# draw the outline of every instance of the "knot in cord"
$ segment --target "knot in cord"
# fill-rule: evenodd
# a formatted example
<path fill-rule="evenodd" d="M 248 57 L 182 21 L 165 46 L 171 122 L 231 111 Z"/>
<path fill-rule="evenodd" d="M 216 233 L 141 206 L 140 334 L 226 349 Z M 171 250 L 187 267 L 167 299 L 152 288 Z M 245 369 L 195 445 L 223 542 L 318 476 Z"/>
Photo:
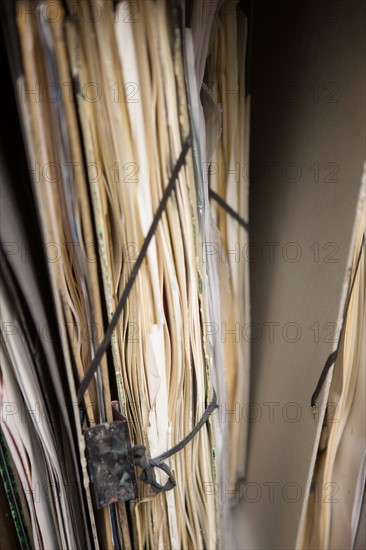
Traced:
<path fill-rule="evenodd" d="M 154 459 L 146 455 L 146 447 L 143 445 L 136 445 L 133 449 L 134 462 L 136 466 L 140 467 L 142 471 L 140 479 L 151 486 L 155 493 L 172 490 L 176 486 L 176 482 L 168 465 L 162 462 L 161 463 Z M 164 486 L 157 482 L 155 478 L 153 468 L 157 467 L 162 470 L 168 475 L 168 479 Z"/>
<path fill-rule="evenodd" d="M 152 458 L 146 455 L 146 447 L 143 445 L 137 445 L 133 447 L 132 451 L 134 459 L 134 464 L 142 469 L 140 479 L 151 486 L 154 492 L 158 493 L 171 490 L 176 486 L 176 482 L 169 466 L 162 461 L 172 456 L 181 450 L 193 439 L 197 432 L 201 429 L 215 409 L 218 408 L 216 393 L 213 388 L 213 397 L 211 402 L 206 409 L 198 423 L 186 437 L 172 448 L 158 456 L 159 457 Z M 161 469 L 168 475 L 168 479 L 164 486 L 156 481 L 153 468 L 155 467 Z"/>

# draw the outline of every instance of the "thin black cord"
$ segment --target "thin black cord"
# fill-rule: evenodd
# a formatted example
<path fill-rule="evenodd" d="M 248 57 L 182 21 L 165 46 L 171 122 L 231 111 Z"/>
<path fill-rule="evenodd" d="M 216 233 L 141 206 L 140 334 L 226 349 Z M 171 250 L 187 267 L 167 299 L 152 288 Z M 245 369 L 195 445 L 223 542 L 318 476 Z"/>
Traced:
<path fill-rule="evenodd" d="M 249 223 L 242 218 L 239 214 L 230 207 L 226 201 L 219 196 L 216 192 L 209 188 L 209 196 L 213 199 L 225 210 L 247 231 L 249 231 Z"/>
<path fill-rule="evenodd" d="M 335 351 L 330 354 L 324 366 L 318 382 L 314 392 L 311 398 L 311 407 L 314 407 L 317 399 L 324 383 L 328 373 L 331 367 L 335 362 L 337 358 L 341 343 L 343 334 L 347 319 L 347 317 L 350 301 L 358 271 L 359 266 L 362 254 L 362 251 L 364 243 L 364 234 L 362 240 L 360 250 L 358 256 L 356 267 L 354 275 L 348 295 L 344 312 L 343 318 L 342 325 L 337 346 Z"/>

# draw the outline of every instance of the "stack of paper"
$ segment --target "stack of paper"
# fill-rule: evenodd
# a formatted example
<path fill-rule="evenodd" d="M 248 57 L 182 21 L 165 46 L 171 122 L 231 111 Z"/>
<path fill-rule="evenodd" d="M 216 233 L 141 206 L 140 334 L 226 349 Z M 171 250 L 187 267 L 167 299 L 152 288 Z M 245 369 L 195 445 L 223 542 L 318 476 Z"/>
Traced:
<path fill-rule="evenodd" d="M 205 112 L 207 137 L 206 141 L 207 161 L 206 176 L 210 187 L 234 209 L 244 221 L 248 222 L 249 207 L 248 196 L 249 187 L 248 174 L 249 153 L 248 138 L 250 99 L 246 96 L 245 79 L 245 66 L 247 31 L 247 20 L 235 1 L 227 1 L 221 8 L 215 27 L 205 72 L 205 87 L 202 93 L 202 101 Z M 213 204 L 213 214 L 221 235 L 222 242 L 218 248 L 217 258 L 221 277 L 221 324 L 216 336 L 224 345 L 226 373 L 227 400 L 223 408 L 229 423 L 229 487 L 234 487 L 237 480 L 245 476 L 246 449 L 248 428 L 244 410 L 249 400 L 250 323 L 248 231 L 220 206 Z M 217 128 L 216 119 L 221 120 L 221 127 Z"/>
<path fill-rule="evenodd" d="M 365 204 L 364 196 L 360 204 L 362 210 L 357 230 L 353 260 L 342 336 L 329 395 L 328 403 L 308 505 L 302 543 L 302 548 L 328 548 L 332 549 L 353 548 L 358 530 L 366 480 L 366 437 L 364 390 L 365 384 L 365 284 L 366 270 L 364 236 L 365 230 Z"/>
<path fill-rule="evenodd" d="M 249 359 L 248 342 L 222 335 L 249 319 L 249 287 L 247 263 L 229 255 L 231 249 L 245 246 L 249 234 L 228 213 L 210 200 L 210 187 L 247 221 L 248 213 L 248 187 L 240 173 L 247 159 L 248 102 L 245 93 L 246 20 L 236 2 L 214 2 L 211 10 L 203 12 L 201 3 L 171 3 L 164 0 L 118 1 L 16 1 L 6 15 L 14 41 L 18 66 L 14 76 L 31 182 L 27 177 L 24 184 L 35 205 L 35 222 L 41 250 L 25 269 L 5 248 L 1 291 L 2 321 L 22 328 L 11 334 L 2 330 L 0 392 L 1 404 L 17 404 L 1 420 L 4 473 L 14 491 L 11 501 L 25 548 L 29 540 L 36 548 L 216 548 L 220 546 L 220 525 L 226 526 L 218 484 L 233 485 L 245 472 L 246 430 L 242 423 L 226 422 L 226 412 L 247 400 Z M 123 448 L 146 449 L 146 457 L 159 457 L 190 435 L 217 393 L 219 408 L 179 450 L 164 460 L 165 470 L 152 467 L 153 482 L 165 486 L 170 467 L 176 486 L 170 491 L 153 491 L 137 466 L 137 498 L 122 501 L 116 496 L 98 507 L 101 472 L 112 455 L 118 464 Z M 129 426 L 114 453 L 106 444 L 100 463 L 94 463 L 90 440 L 98 448 L 96 427 L 113 425 L 117 418 Z M 189 142 L 189 148 L 139 270 L 131 283 L 130 278 L 178 159 Z M 83 396 L 78 392 L 130 281 L 132 286 L 108 347 Z M 9 174 L 5 184 L 9 206 L 1 236 L 2 243 L 11 240 L 11 227 L 16 224 L 19 243 L 27 234 L 27 220 L 19 222 L 18 199 L 11 190 L 12 180 Z M 52 320 L 52 340 L 44 342 L 35 331 L 38 322 Z M 50 492 L 50 498 L 38 498 L 34 487 Z M 129 474 L 118 481 L 122 487 Z"/>

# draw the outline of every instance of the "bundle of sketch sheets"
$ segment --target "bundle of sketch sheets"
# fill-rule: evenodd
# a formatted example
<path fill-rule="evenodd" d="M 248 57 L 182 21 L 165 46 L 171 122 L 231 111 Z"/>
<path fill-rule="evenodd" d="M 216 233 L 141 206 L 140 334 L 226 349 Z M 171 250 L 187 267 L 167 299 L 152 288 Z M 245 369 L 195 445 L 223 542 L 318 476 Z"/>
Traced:
<path fill-rule="evenodd" d="M 167 0 L 116 1 L 14 1 L 3 5 L 5 35 L 25 149 L 19 143 L 18 158 L 27 157 L 28 172 L 16 180 L 10 169 L 3 174 L 1 293 L 1 473 L 22 548 L 211 548 L 221 547 L 228 530 L 231 503 L 226 495 L 245 474 L 247 427 L 243 416 L 232 412 L 237 404 L 249 401 L 249 334 L 242 329 L 249 326 L 249 271 L 244 252 L 248 243 L 248 150 L 249 100 L 245 82 L 247 18 L 239 2 L 171 2 Z M 117 486 L 109 487 L 92 452 L 99 435 L 122 424 L 121 439 L 108 455 L 120 469 L 124 449 L 125 471 Z M 127 285 L 131 286 L 111 338 L 88 385 L 81 386 L 120 303 Z M 164 460 L 164 467 L 150 467 L 148 481 L 134 450 L 145 447 L 145 457 L 158 457 L 177 445 L 179 449 Z M 158 220 L 137 273 L 130 279 L 173 173 L 173 187 Z M 217 406 L 190 439 L 185 442 L 216 397 Z M 157 490 L 173 479 L 171 490 Z"/>

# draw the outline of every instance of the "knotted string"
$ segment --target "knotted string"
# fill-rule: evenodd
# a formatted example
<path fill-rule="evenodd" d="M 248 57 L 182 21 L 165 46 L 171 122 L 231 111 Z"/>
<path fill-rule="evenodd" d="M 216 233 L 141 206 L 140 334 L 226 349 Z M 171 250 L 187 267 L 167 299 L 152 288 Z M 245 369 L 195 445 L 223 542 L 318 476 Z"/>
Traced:
<path fill-rule="evenodd" d="M 217 398 L 214 388 L 213 391 L 213 397 L 211 402 L 206 409 L 199 421 L 193 429 L 184 439 L 167 451 L 154 458 L 148 457 L 146 454 L 146 447 L 143 445 L 135 445 L 132 450 L 135 466 L 139 467 L 143 470 L 140 476 L 141 480 L 150 485 L 154 492 L 158 493 L 171 490 L 176 486 L 176 482 L 169 466 L 163 462 L 165 460 L 183 449 L 194 437 L 197 433 L 205 424 L 210 416 L 217 407 Z M 158 468 L 162 470 L 168 475 L 168 479 L 164 486 L 157 482 L 154 475 L 154 468 Z"/>

